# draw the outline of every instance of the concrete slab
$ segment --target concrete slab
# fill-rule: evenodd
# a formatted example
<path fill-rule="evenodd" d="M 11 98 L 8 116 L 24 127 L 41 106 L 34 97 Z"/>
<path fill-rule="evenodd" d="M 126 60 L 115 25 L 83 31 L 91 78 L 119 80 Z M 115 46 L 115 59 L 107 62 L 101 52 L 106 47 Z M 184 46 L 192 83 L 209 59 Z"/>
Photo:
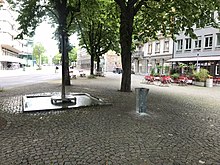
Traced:
<path fill-rule="evenodd" d="M 65 96 L 70 101 L 62 102 L 60 93 L 54 94 L 48 94 L 48 93 L 44 95 L 27 95 L 23 96 L 23 101 L 22 99 L 23 104 L 22 106 L 23 112 L 31 112 L 42 111 L 57 110 L 70 109 L 80 107 L 92 106 L 99 105 L 109 105 L 111 104 L 107 103 L 100 99 L 92 96 L 86 93 L 71 93 Z"/>

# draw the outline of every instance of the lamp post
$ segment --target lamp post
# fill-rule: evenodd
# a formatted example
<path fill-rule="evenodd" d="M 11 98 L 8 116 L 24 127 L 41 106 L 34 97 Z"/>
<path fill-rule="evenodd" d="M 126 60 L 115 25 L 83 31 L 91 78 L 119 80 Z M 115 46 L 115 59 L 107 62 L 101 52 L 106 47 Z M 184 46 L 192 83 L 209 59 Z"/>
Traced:
<path fill-rule="evenodd" d="M 32 61 L 31 62 L 32 64 L 29 65 L 31 66 L 32 65 L 33 66 L 33 52 L 32 54 L 33 50 L 33 40 L 32 39 L 28 39 L 27 42 L 27 53 L 29 58 L 27 59 Z M 31 49 L 32 49 L 32 50 L 31 51 Z M 31 57 L 29 57 L 29 56 L 30 56 Z M 29 64 L 29 63 L 28 62 L 28 64 Z"/>
<path fill-rule="evenodd" d="M 41 52 L 38 46 L 38 50 L 39 60 L 39 69 L 41 69 Z"/>
<path fill-rule="evenodd" d="M 197 57 L 196 70 L 198 72 L 199 72 L 198 61 L 199 54 L 198 52 Z"/>

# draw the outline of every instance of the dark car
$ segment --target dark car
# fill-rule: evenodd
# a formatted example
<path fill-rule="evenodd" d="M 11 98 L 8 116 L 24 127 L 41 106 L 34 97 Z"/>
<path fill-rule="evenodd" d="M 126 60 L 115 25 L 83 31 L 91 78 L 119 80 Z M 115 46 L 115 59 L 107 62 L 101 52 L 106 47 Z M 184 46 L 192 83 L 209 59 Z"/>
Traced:
<path fill-rule="evenodd" d="M 124 71 L 120 68 L 114 68 L 113 71 L 113 73 L 117 73 L 120 74 Z M 131 74 L 135 74 L 134 70 L 131 70 Z"/>
<path fill-rule="evenodd" d="M 113 71 L 113 73 L 116 73 L 121 74 L 122 73 L 122 69 L 120 68 L 114 68 Z"/>

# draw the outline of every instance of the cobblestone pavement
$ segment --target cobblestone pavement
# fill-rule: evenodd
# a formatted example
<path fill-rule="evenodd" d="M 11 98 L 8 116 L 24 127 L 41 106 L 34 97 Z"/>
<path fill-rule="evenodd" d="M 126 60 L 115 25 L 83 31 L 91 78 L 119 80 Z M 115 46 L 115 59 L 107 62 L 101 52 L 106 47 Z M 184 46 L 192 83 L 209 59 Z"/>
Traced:
<path fill-rule="evenodd" d="M 184 164 L 195 165 L 203 164 L 208 165 L 220 165 L 220 87 L 204 88 L 192 86 L 179 86 L 161 87 L 153 85 L 140 84 L 140 77 L 132 74 L 132 87 L 145 87 L 150 89 L 147 100 L 147 115 L 140 115 L 135 112 L 135 92 L 126 93 L 118 91 L 120 84 L 120 75 L 108 75 L 105 77 L 99 77 L 96 79 L 78 78 L 72 81 L 72 86 L 67 87 L 67 92 L 87 92 L 111 103 L 111 106 L 102 106 L 81 108 L 70 110 L 35 113 L 21 113 L 21 96 L 25 94 L 33 94 L 45 92 L 59 92 L 61 89 L 60 81 L 52 81 L 45 83 L 10 89 L 0 92 L 0 117 L 6 120 L 7 123 L 4 128 L 0 127 L 0 165 L 35 165 L 99 165 L 186 165 Z"/>

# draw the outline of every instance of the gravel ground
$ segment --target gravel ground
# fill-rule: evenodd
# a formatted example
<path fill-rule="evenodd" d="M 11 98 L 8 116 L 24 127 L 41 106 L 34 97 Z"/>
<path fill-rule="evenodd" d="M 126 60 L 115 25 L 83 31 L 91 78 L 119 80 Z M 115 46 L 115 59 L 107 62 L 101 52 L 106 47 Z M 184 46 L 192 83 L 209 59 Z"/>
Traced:
<path fill-rule="evenodd" d="M 75 164 L 108 165 L 112 164 L 131 165 L 185 165 L 183 164 L 195 165 L 199 164 L 216 165 L 220 164 L 220 91 L 220 87 L 206 88 L 191 86 L 182 86 L 172 85 L 168 87 L 164 87 L 153 85 L 149 85 L 141 83 L 142 77 L 137 75 L 132 75 L 132 92 L 127 93 L 118 91 L 120 84 L 120 79 L 121 75 L 108 73 L 105 77 L 99 77 L 96 79 L 78 78 L 72 81 L 72 85 L 65 88 L 69 92 L 85 92 L 100 98 L 113 104 L 110 106 L 103 106 L 80 108 L 70 110 L 39 113 L 21 113 L 21 96 L 25 94 L 34 94 L 46 92 L 59 92 L 61 89 L 60 81 L 54 81 L 6 90 L 0 93 L 1 98 L 0 103 L 0 117 L 8 122 L 0 128 L 0 146 L 1 150 L 0 159 L 2 165 L 15 164 Z M 147 114 L 143 115 L 137 114 L 135 108 L 135 95 L 134 88 L 138 87 L 149 88 L 150 90 L 147 99 Z"/>

